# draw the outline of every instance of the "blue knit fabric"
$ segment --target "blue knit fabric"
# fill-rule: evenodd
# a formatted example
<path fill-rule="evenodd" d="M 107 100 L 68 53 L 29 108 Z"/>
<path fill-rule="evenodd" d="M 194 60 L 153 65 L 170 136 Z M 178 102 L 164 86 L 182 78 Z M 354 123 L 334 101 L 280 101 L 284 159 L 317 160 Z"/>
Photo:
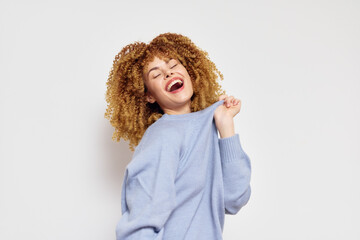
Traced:
<path fill-rule="evenodd" d="M 131 162 L 127 165 L 123 182 L 121 199 L 122 215 L 116 227 L 116 240 L 221 240 L 223 231 L 225 214 L 237 214 L 242 207 L 248 202 L 251 194 L 250 182 L 251 170 L 250 159 L 241 147 L 239 134 L 224 138 L 219 138 L 214 118 L 215 108 L 225 102 L 221 100 L 200 111 L 177 115 L 171 115 L 165 114 L 147 129 L 135 150 Z"/>

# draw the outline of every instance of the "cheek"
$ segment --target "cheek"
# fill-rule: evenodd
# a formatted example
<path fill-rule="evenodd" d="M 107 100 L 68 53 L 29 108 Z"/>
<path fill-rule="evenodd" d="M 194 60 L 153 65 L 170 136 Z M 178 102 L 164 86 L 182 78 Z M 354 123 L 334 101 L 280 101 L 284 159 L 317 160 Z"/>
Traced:
<path fill-rule="evenodd" d="M 162 90 L 163 86 L 161 81 L 155 81 L 157 82 L 152 82 L 150 87 L 152 87 L 150 88 L 154 91 L 152 92 L 158 92 Z"/>
<path fill-rule="evenodd" d="M 191 82 L 191 78 L 188 71 L 185 69 L 184 70 L 185 77 L 186 76 L 187 76 Z"/>
<path fill-rule="evenodd" d="M 183 66 L 181 70 L 182 74 L 184 74 L 185 76 L 189 76 L 189 74 L 186 68 L 184 67 Z"/>
<path fill-rule="evenodd" d="M 150 93 L 152 93 L 156 92 L 157 87 L 155 86 L 157 85 L 153 85 L 155 84 L 151 82 L 147 82 L 146 87 Z"/>

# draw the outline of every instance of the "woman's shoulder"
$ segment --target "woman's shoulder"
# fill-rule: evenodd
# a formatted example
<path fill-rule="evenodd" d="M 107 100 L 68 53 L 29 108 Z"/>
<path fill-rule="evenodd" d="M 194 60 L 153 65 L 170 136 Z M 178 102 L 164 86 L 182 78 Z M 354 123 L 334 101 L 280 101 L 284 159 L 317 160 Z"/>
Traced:
<path fill-rule="evenodd" d="M 172 128 L 165 126 L 159 122 L 157 123 L 155 122 L 147 128 L 139 144 L 136 148 L 131 161 L 127 167 L 129 170 L 131 176 L 135 173 L 139 172 L 146 168 L 150 172 L 155 170 L 159 162 L 170 158 L 174 160 L 179 160 L 180 153 L 181 149 L 181 139 L 178 133 Z"/>
<path fill-rule="evenodd" d="M 178 126 L 174 126 L 172 122 L 163 121 L 161 118 L 155 122 L 147 128 L 139 144 L 143 149 L 143 146 L 148 146 L 152 147 L 159 146 L 169 146 L 171 145 L 175 146 L 181 142 L 181 131 L 179 131 L 179 127 Z"/>

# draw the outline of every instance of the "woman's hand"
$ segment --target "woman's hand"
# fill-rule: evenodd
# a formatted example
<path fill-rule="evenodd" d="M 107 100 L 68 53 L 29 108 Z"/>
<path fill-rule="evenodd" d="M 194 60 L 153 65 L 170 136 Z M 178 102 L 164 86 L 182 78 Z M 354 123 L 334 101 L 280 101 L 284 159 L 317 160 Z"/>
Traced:
<path fill-rule="evenodd" d="M 240 100 L 233 97 L 233 96 L 222 95 L 219 97 L 219 101 L 225 99 L 224 102 L 224 104 L 218 107 L 217 108 L 215 112 L 215 117 L 219 119 L 219 117 L 223 116 L 232 117 L 232 118 L 240 112 L 241 105 L 241 101 Z"/>
<path fill-rule="evenodd" d="M 218 130 L 220 134 L 221 138 L 223 138 L 231 136 L 235 134 L 234 129 L 234 123 L 233 119 L 235 115 L 237 115 L 240 111 L 241 106 L 241 102 L 240 100 L 233 97 L 233 96 L 222 95 L 219 97 L 219 101 L 224 99 L 224 104 L 217 107 L 214 114 L 215 123 Z"/>

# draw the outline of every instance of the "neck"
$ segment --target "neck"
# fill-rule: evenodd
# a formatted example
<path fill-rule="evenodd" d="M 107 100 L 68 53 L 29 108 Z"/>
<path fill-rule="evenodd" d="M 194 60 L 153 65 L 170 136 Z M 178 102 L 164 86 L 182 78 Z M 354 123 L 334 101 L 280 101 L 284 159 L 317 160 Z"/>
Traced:
<path fill-rule="evenodd" d="M 188 103 L 184 105 L 177 108 L 164 108 L 163 112 L 169 115 L 178 115 L 182 114 L 191 113 L 191 102 L 189 101 Z"/>

